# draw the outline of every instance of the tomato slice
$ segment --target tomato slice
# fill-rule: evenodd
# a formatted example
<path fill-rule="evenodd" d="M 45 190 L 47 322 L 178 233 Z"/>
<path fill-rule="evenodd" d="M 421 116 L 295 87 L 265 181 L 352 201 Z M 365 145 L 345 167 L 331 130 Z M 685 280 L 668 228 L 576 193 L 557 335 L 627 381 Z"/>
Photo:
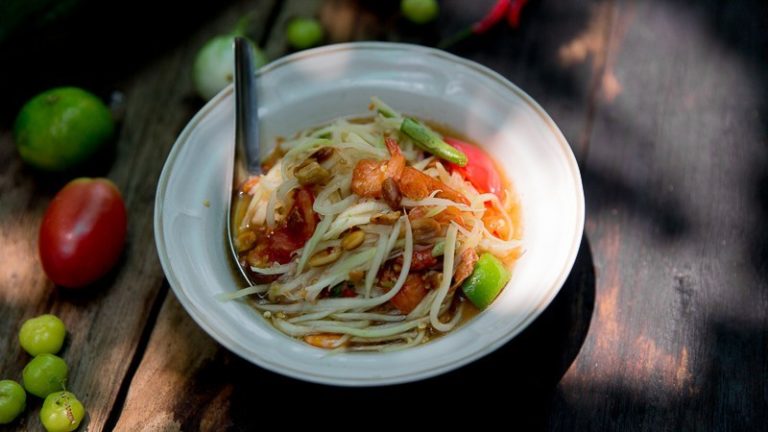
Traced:
<path fill-rule="evenodd" d="M 446 163 L 451 170 L 457 172 L 464 178 L 470 182 L 480 193 L 492 193 L 498 196 L 500 200 L 503 200 L 502 191 L 502 183 L 500 175 L 492 159 L 481 148 L 454 138 L 446 137 L 443 139 L 449 144 L 464 152 L 468 159 L 467 165 L 463 167 L 447 162 Z"/>
<path fill-rule="evenodd" d="M 306 242 L 313 234 L 318 221 L 317 215 L 313 212 L 313 195 L 307 190 L 303 188 L 297 190 L 294 194 L 294 203 L 284 223 L 277 227 L 273 232 L 268 235 L 267 241 L 268 245 L 267 252 L 267 256 L 270 261 L 282 264 L 288 263 L 291 259 L 291 254 L 296 250 L 304 246 Z"/>

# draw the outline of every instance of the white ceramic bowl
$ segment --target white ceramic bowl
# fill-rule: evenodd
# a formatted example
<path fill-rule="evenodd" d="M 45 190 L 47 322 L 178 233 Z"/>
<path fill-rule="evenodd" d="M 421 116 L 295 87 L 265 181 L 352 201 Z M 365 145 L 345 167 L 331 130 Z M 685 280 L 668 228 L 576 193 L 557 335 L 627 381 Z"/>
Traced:
<path fill-rule="evenodd" d="M 335 45 L 296 53 L 271 63 L 259 71 L 260 113 L 263 141 L 270 144 L 277 135 L 287 136 L 308 126 L 319 125 L 340 116 L 366 113 L 370 96 L 375 95 L 400 111 L 446 124 L 483 146 L 506 170 L 522 201 L 525 251 L 509 283 L 490 308 L 447 335 L 423 345 L 394 353 L 356 353 L 332 355 L 281 334 L 246 304 L 236 301 L 223 303 L 214 299 L 215 294 L 231 291 L 241 284 L 232 270 L 225 235 L 226 201 L 230 192 L 234 125 L 234 98 L 231 85 L 210 101 L 184 128 L 166 161 L 157 190 L 155 214 L 155 238 L 161 262 L 173 291 L 194 320 L 218 342 L 244 358 L 269 370 L 308 381 L 351 386 L 392 384 L 422 379 L 455 369 L 497 349 L 521 331 L 542 312 L 559 291 L 573 265 L 582 235 L 584 216 L 583 192 L 578 168 L 568 144 L 550 117 L 525 93 L 498 74 L 478 64 L 441 51 L 413 45 L 371 42 Z"/>

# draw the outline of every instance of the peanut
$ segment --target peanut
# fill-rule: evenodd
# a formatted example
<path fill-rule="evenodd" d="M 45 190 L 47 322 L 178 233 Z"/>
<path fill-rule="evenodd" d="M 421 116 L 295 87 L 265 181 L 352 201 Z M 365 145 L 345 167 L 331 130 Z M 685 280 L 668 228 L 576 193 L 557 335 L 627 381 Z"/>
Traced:
<path fill-rule="evenodd" d="M 388 212 L 386 213 L 380 213 L 371 217 L 370 222 L 373 224 L 387 225 L 391 225 L 395 224 L 400 217 L 401 216 L 400 212 Z"/>
<path fill-rule="evenodd" d="M 411 226 L 415 241 L 425 241 L 430 240 L 440 235 L 441 231 L 441 227 L 438 222 L 431 218 L 420 218 L 411 222 Z"/>
<path fill-rule="evenodd" d="M 337 247 L 329 247 L 316 253 L 310 258 L 308 263 L 312 267 L 318 267 L 326 265 L 334 262 L 339 259 L 342 253 L 341 249 Z"/>
<path fill-rule="evenodd" d="M 365 237 L 365 233 L 361 230 L 355 229 L 344 236 L 341 241 L 341 247 L 345 250 L 349 251 L 355 249 L 363 243 Z"/>

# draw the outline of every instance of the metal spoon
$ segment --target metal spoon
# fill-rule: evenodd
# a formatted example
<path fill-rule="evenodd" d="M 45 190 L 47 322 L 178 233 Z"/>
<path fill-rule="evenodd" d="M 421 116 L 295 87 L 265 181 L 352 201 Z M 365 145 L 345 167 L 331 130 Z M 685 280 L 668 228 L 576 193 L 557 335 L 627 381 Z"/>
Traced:
<path fill-rule="evenodd" d="M 248 177 L 261 174 L 259 147 L 260 141 L 259 131 L 257 89 L 253 63 L 253 48 L 251 43 L 247 38 L 236 37 L 234 42 L 235 62 L 235 75 L 234 84 L 236 111 L 236 134 L 232 192 L 229 199 L 227 225 L 230 247 L 238 268 L 249 285 L 254 284 L 245 268 L 240 265 L 238 253 L 234 243 L 237 233 L 237 227 L 233 226 L 232 201 L 239 188 Z"/>

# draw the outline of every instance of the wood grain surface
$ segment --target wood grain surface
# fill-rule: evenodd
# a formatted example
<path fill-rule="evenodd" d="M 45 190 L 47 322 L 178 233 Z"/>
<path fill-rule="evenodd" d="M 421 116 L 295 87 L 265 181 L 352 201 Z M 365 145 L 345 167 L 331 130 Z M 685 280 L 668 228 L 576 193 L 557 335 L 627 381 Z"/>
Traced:
<path fill-rule="evenodd" d="M 369 389 L 350 389 L 304 383 L 268 372 L 228 352 L 194 324 L 167 286 L 154 249 L 152 218 L 157 177 L 175 137 L 202 103 L 194 97 L 190 73 L 195 53 L 209 37 L 228 31 L 245 13 L 254 13 L 250 33 L 273 59 L 290 52 L 284 38 L 285 23 L 294 16 L 317 16 L 327 30 L 326 43 L 356 40 L 388 40 L 432 45 L 477 20 L 495 3 L 491 0 L 444 0 L 439 20 L 422 28 L 408 23 L 398 13 L 398 1 L 328 0 L 207 2 L 166 37 L 159 20 L 149 20 L 140 39 L 149 48 L 142 54 L 129 35 L 99 42 L 125 49 L 124 57 L 110 56 L 101 68 L 85 54 L 74 54 L 80 67 L 64 68 L 58 78 L 38 73 L 8 72 L 19 85 L 0 84 L 7 101 L 0 111 L 0 258 L 0 378 L 18 378 L 29 357 L 19 348 L 16 333 L 23 320 L 47 311 L 61 316 L 70 331 L 63 355 L 70 367 L 69 387 L 84 400 L 88 413 L 83 430 L 253 430 L 266 427 L 265 415 L 291 426 L 309 421 L 326 426 L 358 414 L 403 426 L 412 412 L 438 413 L 439 421 L 467 416 L 480 425 L 508 424 L 523 430 L 765 430 L 768 417 L 768 232 L 763 221 L 768 215 L 768 4 L 760 0 L 731 1 L 531 0 L 518 30 L 501 25 L 485 35 L 450 46 L 450 51 L 496 70 L 534 97 L 561 127 L 580 163 L 587 202 L 587 224 L 577 262 L 563 289 L 546 311 L 519 336 L 493 354 L 453 372 L 417 383 Z M 86 169 L 88 174 L 109 176 L 121 188 L 129 210 L 129 241 L 120 267 L 88 292 L 73 293 L 55 288 L 41 271 L 36 249 L 37 230 L 46 205 L 71 174 L 45 175 L 23 165 L 16 153 L 11 133 L 13 115 L 24 100 L 40 90 L 66 81 L 93 89 L 106 98 L 116 90 L 122 97 L 120 130 L 112 148 Z M 30 399 L 27 413 L 5 430 L 39 430 L 39 400 Z M 59 46 L 82 46 L 82 34 L 67 34 Z M 171 5 L 157 13 L 173 17 Z M 122 30 L 131 26 L 121 20 L 113 26 Z M 39 66 L 42 60 L 34 56 L 28 65 Z"/>

